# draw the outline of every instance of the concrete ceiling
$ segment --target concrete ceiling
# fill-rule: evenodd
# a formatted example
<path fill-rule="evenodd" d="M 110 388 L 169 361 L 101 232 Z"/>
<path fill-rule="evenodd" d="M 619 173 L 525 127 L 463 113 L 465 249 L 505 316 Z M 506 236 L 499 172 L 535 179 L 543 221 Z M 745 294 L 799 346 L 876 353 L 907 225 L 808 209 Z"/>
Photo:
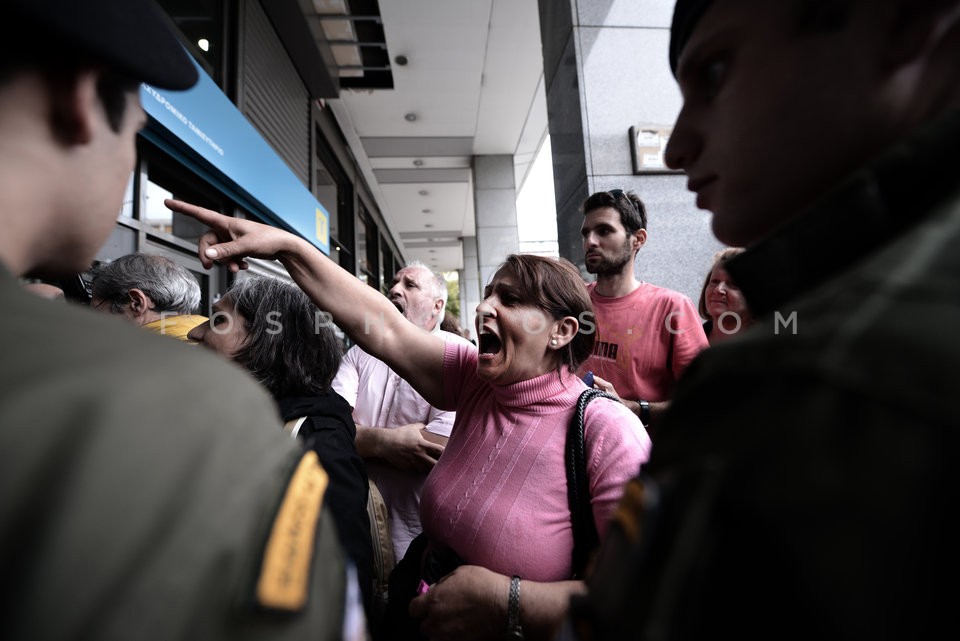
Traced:
<path fill-rule="evenodd" d="M 462 237 L 476 235 L 471 163 L 474 155 L 499 154 L 514 155 L 518 190 L 547 132 L 547 122 L 537 0 L 378 0 L 393 75 L 394 89 L 342 89 L 339 98 L 327 101 L 335 115 L 405 259 L 420 260 L 442 271 L 463 268 Z M 395 62 L 399 55 L 407 59 L 405 66 Z"/>

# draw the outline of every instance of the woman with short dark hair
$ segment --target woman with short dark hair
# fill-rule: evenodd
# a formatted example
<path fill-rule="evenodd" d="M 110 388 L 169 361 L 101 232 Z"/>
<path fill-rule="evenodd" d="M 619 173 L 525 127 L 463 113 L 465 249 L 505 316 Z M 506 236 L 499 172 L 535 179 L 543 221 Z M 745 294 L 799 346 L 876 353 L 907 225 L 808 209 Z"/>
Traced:
<path fill-rule="evenodd" d="M 193 329 L 189 335 L 191 339 L 226 356 L 249 371 L 272 395 L 277 402 L 282 419 L 305 447 L 314 450 L 331 480 L 324 499 L 330 505 L 342 544 L 356 565 L 365 603 L 369 606 L 372 586 L 372 546 L 367 508 L 368 484 L 364 462 L 357 452 L 354 442 L 356 431 L 349 404 L 330 387 L 341 360 L 340 345 L 327 316 L 320 311 L 299 288 L 274 278 L 248 277 L 237 281 L 213 307 L 214 311 L 208 322 Z"/>

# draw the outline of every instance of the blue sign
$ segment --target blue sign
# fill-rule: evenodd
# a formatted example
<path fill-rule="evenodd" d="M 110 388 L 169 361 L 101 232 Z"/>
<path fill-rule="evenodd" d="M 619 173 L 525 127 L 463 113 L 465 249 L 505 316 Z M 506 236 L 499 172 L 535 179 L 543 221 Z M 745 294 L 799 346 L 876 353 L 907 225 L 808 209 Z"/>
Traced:
<path fill-rule="evenodd" d="M 205 72 L 197 65 L 200 79 L 194 87 L 185 91 L 167 91 L 143 84 L 141 88 L 141 102 L 145 111 L 167 130 L 185 143 L 270 213 L 329 255 L 329 221 L 328 212 Z"/>

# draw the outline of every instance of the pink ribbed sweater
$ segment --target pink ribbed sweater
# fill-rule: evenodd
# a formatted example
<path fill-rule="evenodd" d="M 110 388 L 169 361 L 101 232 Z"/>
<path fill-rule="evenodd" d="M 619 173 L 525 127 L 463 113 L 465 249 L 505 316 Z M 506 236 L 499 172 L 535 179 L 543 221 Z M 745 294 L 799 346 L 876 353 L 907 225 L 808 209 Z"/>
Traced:
<path fill-rule="evenodd" d="M 450 547 L 466 561 L 500 573 L 540 581 L 555 581 L 571 578 L 572 539 L 564 461 L 565 436 L 578 396 L 586 387 L 578 377 L 566 371 L 561 379 L 555 372 L 511 385 L 496 387 L 476 377 L 477 353 L 469 346 L 448 342 L 444 356 L 445 406 L 457 409 L 457 416 L 447 448 L 425 483 L 421 503 L 423 527 L 433 543 Z M 650 439 L 635 415 L 618 403 L 598 398 L 586 408 L 585 445 L 594 516 L 602 537 L 622 494 L 624 483 L 636 474 L 649 455 Z"/>

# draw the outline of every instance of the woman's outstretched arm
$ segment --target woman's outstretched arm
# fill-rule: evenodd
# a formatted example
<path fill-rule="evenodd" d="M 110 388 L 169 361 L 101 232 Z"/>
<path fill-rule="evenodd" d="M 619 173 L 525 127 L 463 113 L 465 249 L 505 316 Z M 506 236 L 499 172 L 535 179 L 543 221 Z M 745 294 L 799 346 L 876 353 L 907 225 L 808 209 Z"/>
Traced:
<path fill-rule="evenodd" d="M 442 401 L 442 373 L 444 342 L 442 337 L 426 332 L 408 321 L 379 291 L 368 286 L 335 263 L 307 241 L 281 229 L 247 220 L 230 217 L 182 201 L 167 199 L 164 204 L 171 210 L 186 214 L 211 228 L 199 242 L 199 259 L 208 270 L 214 263 L 227 265 L 232 272 L 247 268 L 246 257 L 280 260 L 294 280 L 320 308 L 330 314 L 334 322 L 364 350 L 382 360 L 404 378 L 432 405 L 440 405 Z"/>

